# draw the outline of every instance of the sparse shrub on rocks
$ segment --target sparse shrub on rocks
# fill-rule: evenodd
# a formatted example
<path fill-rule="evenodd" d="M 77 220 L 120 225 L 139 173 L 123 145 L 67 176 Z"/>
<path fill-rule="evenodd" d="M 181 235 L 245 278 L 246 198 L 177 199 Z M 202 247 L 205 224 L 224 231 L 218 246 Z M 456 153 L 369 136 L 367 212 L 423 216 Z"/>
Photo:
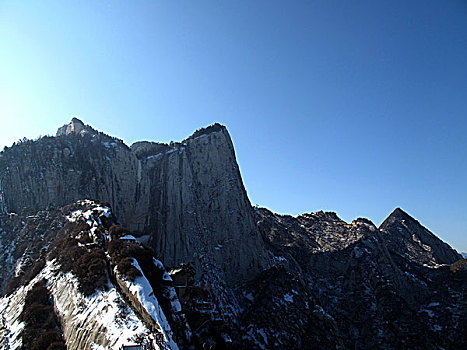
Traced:
<path fill-rule="evenodd" d="M 119 272 L 126 276 L 129 280 L 133 281 L 137 277 L 142 276 L 141 272 L 134 266 L 132 258 L 127 257 L 120 260 L 120 261 L 117 266 Z"/>
<path fill-rule="evenodd" d="M 131 232 L 126 228 L 120 225 L 114 225 L 109 228 L 109 233 L 112 239 L 116 239 L 121 237 L 127 234 L 131 234 Z"/>
<path fill-rule="evenodd" d="M 83 231 L 85 231 L 83 232 L 89 231 L 89 227 L 87 223 L 83 222 L 79 222 L 81 223 L 74 223 L 72 230 L 72 237 L 75 237 L 81 235 Z"/>
<path fill-rule="evenodd" d="M 88 244 L 93 243 L 93 240 L 90 234 L 83 234 L 78 237 L 78 241 L 82 244 Z"/>
<path fill-rule="evenodd" d="M 126 241 L 118 239 L 114 239 L 108 243 L 108 251 L 113 264 L 116 265 L 119 272 L 131 280 L 134 280 L 134 278 L 141 275 L 141 272 L 135 267 L 134 267 L 132 259 L 136 260 L 151 283 L 160 283 L 162 280 L 163 272 L 156 268 L 154 268 L 153 257 L 154 259 L 154 251 L 147 245 L 136 242 Z M 130 234 L 132 233 L 126 230 L 125 234 Z"/>
<path fill-rule="evenodd" d="M 97 248 L 83 253 L 74 266 L 73 273 L 77 276 L 79 283 L 79 288 L 82 293 L 86 295 L 92 295 L 96 290 L 104 288 L 107 284 L 107 264 L 105 254 L 102 249 Z"/>
<path fill-rule="evenodd" d="M 66 347 L 64 343 L 59 341 L 58 342 L 54 342 L 49 345 L 46 350 L 66 350 Z"/>
<path fill-rule="evenodd" d="M 118 239 L 114 239 L 116 240 L 113 240 L 108 243 L 107 250 L 111 258 L 114 265 L 117 265 L 118 263 L 121 259 L 121 252 L 124 246 L 124 242 Z"/>
<path fill-rule="evenodd" d="M 23 312 L 23 321 L 28 322 L 32 324 L 42 324 L 46 323 L 50 316 L 49 314 L 49 310 L 50 306 L 36 303 L 32 303 L 34 304 L 27 306 Z"/>
<path fill-rule="evenodd" d="M 71 237 L 67 237 L 57 242 L 57 243 L 53 250 L 49 255 L 49 259 L 53 259 L 56 258 L 63 272 L 69 272 L 73 270 L 75 263 L 87 250 L 83 247 L 78 246 L 78 243 L 76 239 Z"/>
<path fill-rule="evenodd" d="M 60 337 L 56 330 L 51 330 L 44 333 L 43 333 L 37 338 L 33 341 L 32 346 L 33 349 L 49 349 L 52 344 L 60 345 L 63 350 L 64 346 L 63 342 L 60 342 Z"/>
<path fill-rule="evenodd" d="M 62 338 L 59 323 L 56 317 L 52 306 L 50 297 L 44 279 L 34 285 L 32 289 L 26 295 L 24 307 L 19 319 L 25 323 L 24 329 L 21 333 L 22 344 L 21 349 L 24 350 L 65 349 L 65 345 Z"/>
<path fill-rule="evenodd" d="M 68 237 L 63 239 L 54 247 L 54 251 L 49 255 L 49 259 L 53 258 L 57 258 L 60 267 L 63 272 L 72 272 L 78 279 L 80 292 L 88 296 L 92 294 L 97 290 L 103 288 L 107 285 L 107 262 L 105 252 L 99 248 L 94 248 L 90 250 L 82 246 L 78 245 L 78 240 L 72 237 Z"/>
<path fill-rule="evenodd" d="M 49 294 L 47 289 L 45 285 L 45 281 L 43 279 L 42 281 L 35 284 L 33 288 L 29 291 L 25 299 L 25 307 L 27 307 L 35 305 L 48 305 L 49 301 Z"/>
<path fill-rule="evenodd" d="M 13 293 L 18 287 L 22 285 L 22 276 L 16 276 L 18 277 L 14 277 L 10 280 L 5 288 L 5 295 L 9 295 Z"/>
<path fill-rule="evenodd" d="M 20 275 L 12 278 L 7 285 L 5 289 L 5 295 L 9 295 L 15 291 L 19 286 L 28 284 L 43 268 L 45 265 L 45 260 L 38 260 L 31 266 L 28 269 L 24 274 L 25 275 Z"/>
<path fill-rule="evenodd" d="M 26 272 L 24 276 L 23 284 L 25 284 L 29 283 L 32 279 L 38 275 L 45 266 L 45 260 L 41 259 L 42 260 L 37 260 Z"/>
<path fill-rule="evenodd" d="M 125 242 L 119 239 L 115 239 L 109 242 L 108 249 L 109 254 L 111 257 L 112 263 L 117 266 L 118 271 L 130 280 L 134 280 L 136 277 L 141 276 L 140 271 L 134 266 L 132 258 L 135 258 L 135 250 L 127 247 L 135 244 L 133 243 Z"/>

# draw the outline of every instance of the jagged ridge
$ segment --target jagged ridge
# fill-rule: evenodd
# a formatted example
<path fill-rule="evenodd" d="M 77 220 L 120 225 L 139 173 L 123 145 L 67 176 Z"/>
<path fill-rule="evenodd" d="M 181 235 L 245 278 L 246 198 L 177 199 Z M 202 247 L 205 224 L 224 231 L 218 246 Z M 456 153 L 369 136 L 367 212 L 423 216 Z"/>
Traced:
<path fill-rule="evenodd" d="M 25 142 L 5 151 L 0 161 L 0 178 L 2 182 L 3 201 L 8 210 L 18 212 L 25 209 L 32 213 L 51 205 L 58 207 L 83 198 L 96 198 L 110 202 L 121 222 L 135 232 L 145 232 L 150 234 L 149 243 L 168 265 L 172 266 L 193 261 L 199 275 L 214 268 L 228 279 L 242 279 L 252 275 L 267 265 L 267 255 L 261 244 L 261 238 L 254 222 L 252 209 L 242 182 L 231 140 L 226 128 L 218 124 L 199 130 L 181 143 L 168 145 L 149 143 L 140 143 L 133 145 L 133 151 L 122 142 L 95 130 L 74 118 L 71 123 L 60 128 L 55 138 L 47 137 L 34 142 Z M 219 245 L 223 247 L 222 251 L 218 251 Z"/>
<path fill-rule="evenodd" d="M 421 264 L 426 264 L 432 266 L 439 264 L 451 264 L 463 257 L 447 244 L 441 240 L 412 217 L 401 209 L 397 207 L 384 221 L 379 228 L 386 236 L 385 238 L 389 247 L 393 252 L 407 257 L 412 261 L 416 261 Z"/>
<path fill-rule="evenodd" d="M 180 301 L 194 335 L 193 345 L 197 348 L 212 346 L 242 349 L 261 348 L 275 349 L 330 348 L 461 348 L 465 343 L 465 303 L 462 298 L 466 283 L 465 260 L 443 267 L 458 258 L 456 253 L 402 210 L 396 210 L 378 229 L 370 220 L 359 218 L 348 224 L 331 212 L 309 213 L 297 216 L 279 215 L 262 208 L 252 209 L 242 183 L 231 140 L 225 127 L 216 125 L 203 129 L 181 142 L 168 144 L 137 142 L 129 148 L 120 141 L 98 132 L 74 119 L 54 138 L 45 138 L 35 142 L 24 142 L 3 153 L 0 159 L 0 173 L 2 198 L 8 209 L 23 210 L 18 217 L 3 217 L 4 237 L 12 237 L 11 230 L 22 231 L 22 237 L 31 237 L 38 247 L 48 246 L 55 236 L 42 243 L 40 230 L 22 230 L 22 220 L 28 224 L 27 211 L 78 199 L 94 197 L 110 201 L 118 216 L 138 238 L 150 243 L 164 263 L 174 267 L 173 275 L 180 287 Z M 113 264 L 117 266 L 116 281 L 121 273 L 133 278 L 144 277 L 149 285 L 156 267 L 144 268 L 133 254 L 119 258 L 110 253 Z M 3 276 L 11 276 L 15 262 L 10 256 L 21 257 L 20 272 L 41 257 L 38 249 L 17 245 L 3 259 L 7 267 Z M 116 283 L 136 311 L 141 308 L 128 291 L 133 290 L 140 300 L 146 295 L 141 288 L 133 288 L 130 278 Z M 51 282 L 62 295 L 73 294 L 81 285 Z M 83 341 L 97 341 L 102 334 L 92 333 L 78 336 Z M 19 279 L 19 284 L 26 284 L 43 267 L 39 266 L 31 276 Z M 132 250 L 133 238 L 125 238 L 126 249 Z M 99 282 L 90 292 L 104 290 Z M 187 346 L 178 336 L 176 346 Z M 168 320 L 175 313 L 164 310 Z M 178 269 L 179 262 L 187 263 Z M 76 306 L 67 304 L 70 311 Z M 103 317 L 97 312 L 92 317 Z M 15 224 L 4 223 L 16 220 Z"/>

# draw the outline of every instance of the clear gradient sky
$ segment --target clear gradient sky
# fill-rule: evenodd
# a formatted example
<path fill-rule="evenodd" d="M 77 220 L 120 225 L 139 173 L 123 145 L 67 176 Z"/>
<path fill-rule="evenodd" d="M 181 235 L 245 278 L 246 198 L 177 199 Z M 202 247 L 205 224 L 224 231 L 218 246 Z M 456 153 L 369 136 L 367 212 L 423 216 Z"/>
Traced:
<path fill-rule="evenodd" d="M 10 145 L 20 138 L 51 134 L 75 115 L 98 129 L 121 138 L 128 144 L 141 139 L 160 141 L 181 140 L 198 128 L 217 121 L 227 126 L 233 139 L 246 188 L 252 202 L 282 213 L 295 214 L 323 209 L 334 211 L 347 222 L 363 215 L 378 224 L 396 207 L 401 207 L 458 250 L 467 252 L 467 0 L 267 1 L 0 1 L 0 146 Z"/>

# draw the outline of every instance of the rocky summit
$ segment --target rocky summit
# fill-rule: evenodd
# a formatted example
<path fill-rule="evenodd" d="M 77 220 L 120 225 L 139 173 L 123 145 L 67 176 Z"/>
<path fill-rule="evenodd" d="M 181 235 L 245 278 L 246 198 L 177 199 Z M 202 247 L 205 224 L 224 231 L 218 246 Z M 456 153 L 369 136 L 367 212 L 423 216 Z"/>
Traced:
<path fill-rule="evenodd" d="M 130 146 L 75 119 L 59 128 L 55 137 L 47 136 L 34 141 L 24 139 L 0 153 L 0 349 L 459 349 L 467 347 L 466 311 L 467 260 L 399 207 L 378 227 L 367 219 L 359 218 L 350 223 L 341 220 L 336 213 L 323 211 L 295 216 L 282 215 L 251 205 L 243 184 L 230 135 L 224 126 L 217 124 L 199 130 L 181 142 L 162 143 L 143 141 Z"/>

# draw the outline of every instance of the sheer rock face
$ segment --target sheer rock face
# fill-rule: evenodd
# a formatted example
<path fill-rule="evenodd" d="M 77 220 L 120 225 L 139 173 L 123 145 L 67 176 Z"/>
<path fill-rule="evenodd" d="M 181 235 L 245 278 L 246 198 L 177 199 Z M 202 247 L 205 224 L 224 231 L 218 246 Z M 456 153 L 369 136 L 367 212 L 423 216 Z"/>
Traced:
<path fill-rule="evenodd" d="M 438 264 L 452 264 L 463 257 L 423 226 L 416 220 L 399 208 L 398 208 L 381 224 L 380 229 L 385 236 L 389 248 L 394 252 L 422 265 L 436 266 Z"/>
<path fill-rule="evenodd" d="M 212 259 L 204 262 L 215 264 L 225 271 L 258 271 L 265 259 L 261 238 L 256 227 L 251 206 L 243 186 L 230 138 L 225 128 L 196 137 L 166 152 L 158 157 L 142 160 L 142 168 L 147 171 L 149 180 L 149 206 L 144 203 L 141 207 L 151 208 L 146 222 L 154 234 L 152 242 L 157 251 L 163 252 L 164 261 L 169 264 L 178 262 L 173 258 L 180 257 L 185 261 L 192 259 L 194 253 Z"/>
<path fill-rule="evenodd" d="M 0 161 L 0 175 L 6 208 L 16 213 L 24 209 L 34 212 L 50 205 L 61 206 L 83 198 L 94 198 L 110 202 L 119 220 L 133 231 L 150 235 L 150 243 L 168 266 L 191 261 L 197 263 L 198 274 L 212 267 L 230 279 L 247 278 L 267 264 L 267 258 L 241 178 L 230 137 L 226 129 L 218 124 L 196 133 L 185 141 L 168 145 L 146 142 L 135 143 L 130 150 L 122 141 L 98 132 L 74 118 L 71 123 L 60 128 L 56 137 L 45 137 L 35 142 L 29 141 L 23 142 L 6 151 Z"/>
<path fill-rule="evenodd" d="M 63 221 L 57 211 L 50 208 L 36 214 L 37 210 L 68 204 L 78 199 L 93 198 L 110 202 L 118 219 L 142 240 L 150 243 L 165 265 L 174 266 L 181 262 L 195 262 L 186 265 L 189 272 L 183 285 L 182 309 L 186 310 L 197 348 L 215 344 L 220 348 L 250 349 L 255 348 L 280 349 L 387 349 L 466 348 L 465 261 L 456 261 L 460 256 L 402 210 L 396 210 L 378 229 L 371 221 L 360 218 L 348 224 L 332 212 L 319 212 L 293 216 L 276 214 L 264 208 L 252 208 L 243 187 L 232 144 L 226 128 L 217 124 L 199 131 L 180 143 L 137 142 L 129 148 L 121 141 L 96 131 L 77 120 L 59 129 L 56 137 L 46 137 L 36 141 L 23 141 L 0 155 L 0 207 L 20 215 L 0 215 L 0 244 L 5 253 L 0 255 L 0 292 L 14 274 L 28 281 L 29 270 L 56 238 Z M 100 338 L 94 334 L 77 334 L 71 342 L 81 348 L 80 339 Z M 58 286 L 66 301 L 67 288 Z"/>
<path fill-rule="evenodd" d="M 37 141 L 27 141 L 20 143 L 6 151 L 0 161 L 0 174 L 5 204 L 9 212 L 19 212 L 23 210 L 33 213 L 39 210 L 45 209 L 50 205 L 58 207 L 68 204 L 80 199 L 91 198 L 99 198 L 113 203 L 116 211 L 120 216 L 125 216 L 127 209 L 127 199 L 134 195 L 136 189 L 137 159 L 121 141 L 102 134 L 92 133 L 71 134 L 57 137 L 45 137 Z"/>

